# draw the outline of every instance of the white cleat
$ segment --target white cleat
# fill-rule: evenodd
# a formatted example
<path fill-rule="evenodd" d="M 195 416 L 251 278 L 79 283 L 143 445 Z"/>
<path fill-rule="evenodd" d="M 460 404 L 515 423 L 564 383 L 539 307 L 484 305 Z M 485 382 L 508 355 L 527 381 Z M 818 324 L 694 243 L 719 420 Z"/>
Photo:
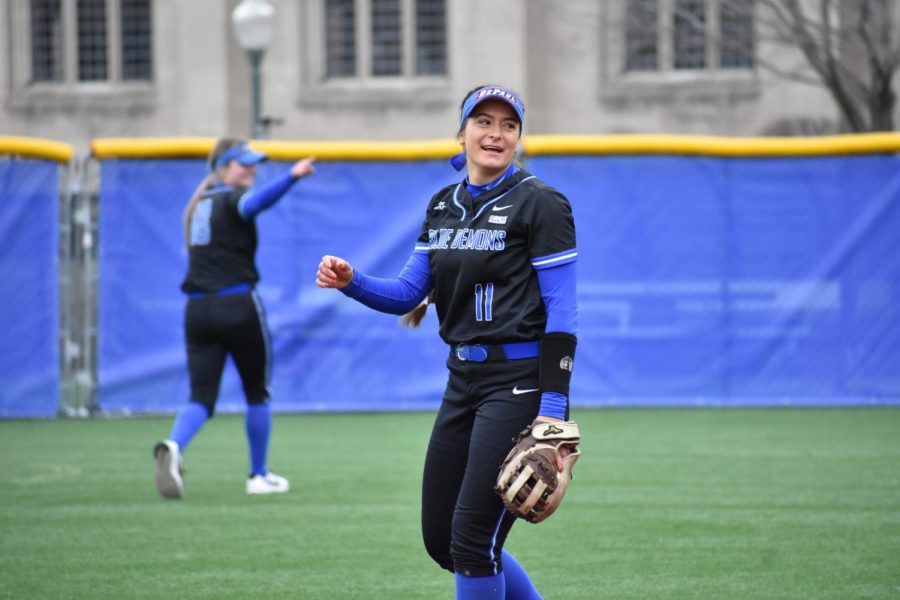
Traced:
<path fill-rule="evenodd" d="M 154 456 L 156 463 L 156 485 L 161 495 L 166 498 L 173 499 L 181 499 L 184 494 L 182 474 L 182 459 L 178 445 L 170 440 L 163 440 L 154 446 Z"/>
<path fill-rule="evenodd" d="M 284 493 L 289 491 L 289 484 L 288 480 L 271 472 L 264 475 L 255 475 L 247 480 L 246 489 L 247 494 L 253 495 L 262 494 Z"/>

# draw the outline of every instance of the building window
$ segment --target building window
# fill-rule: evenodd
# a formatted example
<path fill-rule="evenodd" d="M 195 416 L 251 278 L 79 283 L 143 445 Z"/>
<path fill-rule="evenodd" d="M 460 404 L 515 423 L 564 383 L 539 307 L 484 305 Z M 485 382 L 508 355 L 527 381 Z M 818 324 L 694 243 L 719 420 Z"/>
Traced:
<path fill-rule="evenodd" d="M 62 83 L 136 81 L 144 81 L 152 79 L 152 27 L 151 0 L 30 0 L 31 48 L 31 81 Z M 70 48 L 76 56 L 71 63 L 65 60 L 65 48 Z"/>
<path fill-rule="evenodd" d="M 150 0 L 122 0 L 120 17 L 121 29 L 122 77 L 125 81 L 139 80 L 148 80 L 152 78 L 152 36 Z"/>
<path fill-rule="evenodd" d="M 625 0 L 624 65 L 625 72 L 654 71 L 679 71 L 725 69 L 752 69 L 754 65 L 754 0 Z"/>
<path fill-rule="evenodd" d="M 325 36 L 325 78 L 387 78 L 447 75 L 446 20 L 446 0 L 324 0 Z"/>
<path fill-rule="evenodd" d="M 625 51 L 626 70 L 631 71 L 658 70 L 659 56 L 658 45 L 659 41 L 658 24 L 658 9 L 657 0 L 631 0 L 626 4 Z"/>
<path fill-rule="evenodd" d="M 702 69 L 707 67 L 706 44 L 706 0 L 675 0 L 673 15 L 673 65 L 675 69 Z"/>
<path fill-rule="evenodd" d="M 720 33 L 719 37 L 722 41 L 719 49 L 720 53 L 720 68 L 753 68 L 755 44 L 755 36 L 753 14 L 753 0 L 746 0 L 742 2 L 728 2 L 722 5 L 720 15 Z"/>
<path fill-rule="evenodd" d="M 78 74 L 78 80 L 83 81 L 103 81 L 108 79 L 107 38 L 107 20 L 105 0 L 78 0 L 77 5 Z"/>
<path fill-rule="evenodd" d="M 416 75 L 446 75 L 446 21 L 445 0 L 416 0 Z"/>
<path fill-rule="evenodd" d="M 356 72 L 356 38 L 355 33 L 356 23 L 354 7 L 355 0 L 331 0 L 326 2 L 325 11 L 326 46 L 326 78 L 352 77 Z"/>
<path fill-rule="evenodd" d="M 402 29 L 400 0 L 371 0 L 372 72 L 372 76 L 396 76 L 402 73 L 401 59 L 402 37 Z"/>
<path fill-rule="evenodd" d="M 31 60 L 32 80 L 38 82 L 63 81 L 63 60 L 61 0 L 31 0 Z"/>

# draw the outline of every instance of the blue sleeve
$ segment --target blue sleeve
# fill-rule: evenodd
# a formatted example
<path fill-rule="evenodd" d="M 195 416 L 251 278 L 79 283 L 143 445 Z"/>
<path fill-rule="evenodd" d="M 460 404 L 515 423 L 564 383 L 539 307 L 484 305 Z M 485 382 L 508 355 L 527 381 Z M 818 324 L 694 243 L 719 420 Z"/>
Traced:
<path fill-rule="evenodd" d="M 576 334 L 577 324 L 576 279 L 576 263 L 572 261 L 558 266 L 537 270 L 538 281 L 547 314 L 547 323 L 545 331 L 549 332 L 553 331 Z M 568 397 L 564 394 L 553 392 L 543 392 L 541 396 L 541 403 L 538 415 L 565 419 L 568 412 Z"/>
<path fill-rule="evenodd" d="M 290 188 L 297 180 L 293 176 L 289 170 L 285 173 L 257 189 L 248 190 L 240 199 L 238 203 L 238 209 L 239 213 L 243 219 L 248 220 L 255 218 L 258 214 L 275 204 Z"/>
<path fill-rule="evenodd" d="M 397 277 L 392 279 L 371 277 L 354 269 L 354 275 L 349 285 L 341 291 L 346 295 L 373 309 L 383 312 L 402 315 L 416 307 L 426 297 L 432 286 L 427 252 L 414 252 Z"/>
<path fill-rule="evenodd" d="M 576 262 L 569 262 L 565 264 L 536 271 L 542 298 L 546 308 L 547 316 L 546 333 L 554 331 L 568 333 L 575 335 L 577 327 L 576 280 Z"/>

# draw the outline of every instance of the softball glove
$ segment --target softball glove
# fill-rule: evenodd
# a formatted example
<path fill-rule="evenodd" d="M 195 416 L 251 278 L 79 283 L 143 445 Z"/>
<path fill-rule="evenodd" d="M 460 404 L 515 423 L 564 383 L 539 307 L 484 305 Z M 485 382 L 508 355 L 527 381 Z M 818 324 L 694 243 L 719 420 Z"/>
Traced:
<path fill-rule="evenodd" d="M 532 523 L 539 523 L 553 514 L 562 502 L 575 463 L 580 455 L 578 447 L 580 440 L 578 425 L 570 421 L 557 423 L 543 422 L 530 425 L 520 433 L 518 440 L 501 465 L 495 489 L 510 512 Z M 563 472 L 558 471 L 557 455 L 562 456 Z"/>

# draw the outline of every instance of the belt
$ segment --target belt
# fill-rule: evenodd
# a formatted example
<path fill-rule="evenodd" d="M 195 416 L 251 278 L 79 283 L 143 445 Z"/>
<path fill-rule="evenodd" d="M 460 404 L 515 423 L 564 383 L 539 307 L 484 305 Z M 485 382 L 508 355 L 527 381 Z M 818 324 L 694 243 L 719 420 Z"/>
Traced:
<path fill-rule="evenodd" d="M 495 345 L 477 344 L 456 344 L 451 346 L 451 355 L 461 361 L 474 362 L 492 362 L 510 360 L 516 360 L 537 357 L 540 352 L 540 344 L 537 340 L 530 342 L 524 342 Z"/>
<path fill-rule="evenodd" d="M 191 298 L 200 298 L 210 296 L 224 296 L 248 292 L 252 290 L 252 286 L 248 283 L 242 283 L 218 290 L 214 292 L 194 291 L 188 292 L 187 295 Z"/>

